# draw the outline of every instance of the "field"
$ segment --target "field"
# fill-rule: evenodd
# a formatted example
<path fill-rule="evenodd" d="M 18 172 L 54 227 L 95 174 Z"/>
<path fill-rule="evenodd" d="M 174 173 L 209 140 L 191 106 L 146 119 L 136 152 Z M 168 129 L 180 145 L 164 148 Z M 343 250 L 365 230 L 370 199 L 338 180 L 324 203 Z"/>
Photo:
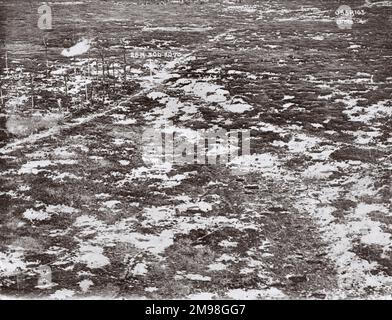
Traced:
<path fill-rule="evenodd" d="M 392 62 L 392 1 L 369 2 L 348 0 L 344 4 L 363 12 L 354 16 L 350 28 L 337 25 L 336 12 L 342 1 L 272 0 L 268 1 L 163 3 L 122 1 L 49 1 L 53 16 L 52 30 L 46 31 L 37 27 L 39 1 L 0 1 L 1 74 L 0 155 L 0 291 L 1 297 L 59 298 L 186 298 L 281 299 L 392 298 Z M 215 163 L 174 163 L 161 160 L 161 155 L 147 155 L 143 135 L 147 128 L 162 132 L 177 132 L 184 141 L 194 141 L 196 131 L 217 129 L 233 132 L 249 132 L 250 153 Z M 84 54 L 69 58 L 60 54 L 64 48 L 88 38 L 90 49 Z"/>

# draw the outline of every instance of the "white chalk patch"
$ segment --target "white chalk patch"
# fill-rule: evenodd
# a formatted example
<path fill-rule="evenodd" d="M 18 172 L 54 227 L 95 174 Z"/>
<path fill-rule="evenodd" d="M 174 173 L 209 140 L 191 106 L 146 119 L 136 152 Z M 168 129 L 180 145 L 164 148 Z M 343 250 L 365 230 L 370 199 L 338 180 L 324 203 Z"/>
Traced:
<path fill-rule="evenodd" d="M 208 265 L 208 269 L 211 271 L 221 271 L 227 269 L 227 266 L 225 264 L 221 263 L 216 263 Z"/>
<path fill-rule="evenodd" d="M 64 49 L 61 53 L 62 56 L 68 57 L 72 57 L 84 54 L 85 53 L 87 53 L 90 48 L 90 41 L 87 39 L 83 39 L 83 40 L 77 43 L 73 46 L 69 48 Z"/>
<path fill-rule="evenodd" d="M 269 288 L 264 290 L 260 289 L 252 289 L 248 290 L 242 289 L 232 289 L 228 291 L 227 295 L 228 297 L 236 300 L 240 300 L 242 299 L 246 300 L 267 299 L 284 299 L 286 296 L 283 292 L 276 288 Z"/>
<path fill-rule="evenodd" d="M 93 281 L 89 280 L 90 279 L 86 279 L 84 280 L 83 280 L 79 282 L 79 286 L 81 290 L 83 293 L 87 293 L 89 291 L 90 287 L 94 285 Z"/>
<path fill-rule="evenodd" d="M 26 269 L 26 264 L 24 260 L 24 256 L 23 252 L 19 251 L 13 251 L 15 252 L 11 252 L 3 253 L 5 252 L 0 252 L 0 276 L 4 277 L 8 277 L 14 275 L 18 274 L 17 273 Z"/>
<path fill-rule="evenodd" d="M 66 289 L 60 289 L 62 290 L 58 290 L 54 293 L 50 295 L 50 297 L 51 299 L 64 300 L 72 298 L 75 294 L 76 293 L 72 290 Z"/>
<path fill-rule="evenodd" d="M 28 209 L 23 213 L 23 217 L 28 220 L 33 221 L 42 221 L 50 219 L 51 215 L 48 213 L 44 211 L 37 211 L 33 209 Z"/>
<path fill-rule="evenodd" d="M 226 240 L 222 240 L 219 244 L 220 246 L 228 248 L 226 247 L 237 247 L 238 245 L 238 243 L 236 242 Z"/>
<path fill-rule="evenodd" d="M 199 281 L 211 281 L 211 277 L 207 276 L 205 276 L 198 274 L 188 274 L 184 276 L 186 277 L 184 278 L 190 279 L 188 280 Z"/>
<path fill-rule="evenodd" d="M 79 249 L 80 254 L 76 260 L 79 262 L 86 264 L 88 268 L 93 269 L 101 268 L 105 266 L 110 264 L 110 260 L 105 256 L 103 254 L 103 248 L 97 246 L 89 245 L 81 245 Z"/>
<path fill-rule="evenodd" d="M 200 292 L 202 293 L 197 293 L 189 295 L 187 298 L 187 299 L 194 300 L 210 300 L 214 298 L 215 296 L 215 294 L 206 292 Z"/>
<path fill-rule="evenodd" d="M 142 263 L 137 263 L 139 264 L 136 264 L 132 271 L 132 274 L 137 276 L 140 275 L 144 275 L 148 272 L 146 264 Z"/>

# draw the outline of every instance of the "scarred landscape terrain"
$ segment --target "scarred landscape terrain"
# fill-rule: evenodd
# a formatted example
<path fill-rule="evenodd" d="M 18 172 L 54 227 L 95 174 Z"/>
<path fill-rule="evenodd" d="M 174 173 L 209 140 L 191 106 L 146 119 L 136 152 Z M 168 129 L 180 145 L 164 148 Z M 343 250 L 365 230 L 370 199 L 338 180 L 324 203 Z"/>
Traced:
<path fill-rule="evenodd" d="M 2 298 L 17 297 L 65 299 L 93 298 L 280 299 L 331 299 L 392 298 L 392 62 L 392 1 L 370 1 L 272 0 L 268 1 L 161 3 L 154 1 L 48 1 L 53 15 L 52 30 L 42 30 L 37 27 L 39 1 L 0 1 L 1 28 L 0 191 L 0 293 Z M 197 129 L 250 132 L 250 152 L 218 163 L 173 163 L 147 153 L 143 135 L 146 129 L 162 132 L 175 132 L 186 141 L 195 142 Z M 343 4 L 359 11 L 343 25 L 337 21 L 336 10 Z M 66 56 L 77 42 L 88 49 L 82 55 Z M 213 147 L 216 153 L 223 152 L 217 142 Z"/>

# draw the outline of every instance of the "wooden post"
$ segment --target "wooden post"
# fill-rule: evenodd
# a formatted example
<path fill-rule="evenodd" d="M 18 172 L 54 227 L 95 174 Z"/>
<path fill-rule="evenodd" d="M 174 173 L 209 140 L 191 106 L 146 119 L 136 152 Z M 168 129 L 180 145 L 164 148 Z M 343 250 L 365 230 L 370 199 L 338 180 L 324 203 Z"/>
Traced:
<path fill-rule="evenodd" d="M 74 45 L 75 41 L 75 26 L 76 25 L 72 24 L 72 42 Z"/>
<path fill-rule="evenodd" d="M 68 78 L 67 80 L 67 75 L 64 75 L 64 79 L 65 89 L 65 94 L 67 97 L 68 93 L 67 82 Z"/>
<path fill-rule="evenodd" d="M 150 64 L 149 62 L 150 76 L 150 82 L 154 81 L 153 80 L 152 73 L 152 62 L 150 58 L 149 60 Z"/>
<path fill-rule="evenodd" d="M 31 90 L 31 105 L 33 111 L 34 108 L 34 91 L 33 76 L 31 72 L 30 74 Z"/>
<path fill-rule="evenodd" d="M 6 73 L 8 76 L 9 71 L 8 66 L 8 53 L 6 49 L 5 53 L 5 57 L 6 69 Z"/>
<path fill-rule="evenodd" d="M 88 52 L 88 77 L 90 77 L 90 49 Z"/>
<path fill-rule="evenodd" d="M 48 78 L 48 67 L 49 69 L 48 53 L 47 40 L 44 36 L 43 38 L 43 42 L 45 47 L 45 51 L 46 65 L 46 75 Z"/>
<path fill-rule="evenodd" d="M 123 44 L 123 64 L 124 82 L 126 82 L 126 51 L 125 44 Z"/>
<path fill-rule="evenodd" d="M 95 94 L 94 86 L 92 86 L 91 89 L 90 101 L 93 103 L 94 102 L 94 98 Z"/>
<path fill-rule="evenodd" d="M 105 82 L 105 63 L 103 54 L 101 54 L 102 64 L 102 77 L 103 75 L 102 81 Z"/>
<path fill-rule="evenodd" d="M 0 92 L 1 106 L 3 106 L 4 102 L 3 94 L 2 91 L 2 87 L 0 87 Z"/>
<path fill-rule="evenodd" d="M 63 113 L 62 106 L 62 102 L 61 98 L 58 98 L 57 101 L 59 108 L 60 113 L 62 114 Z"/>
<path fill-rule="evenodd" d="M 98 62 L 99 61 L 95 60 L 96 74 L 96 79 L 98 82 L 99 78 L 99 71 Z"/>
<path fill-rule="evenodd" d="M 91 72 L 90 67 L 90 49 L 88 52 L 88 72 L 87 79 L 90 80 L 90 76 Z M 88 101 L 88 83 L 86 83 L 85 94 L 86 92 L 86 101 Z"/>
<path fill-rule="evenodd" d="M 20 291 L 24 289 L 25 287 L 25 277 L 21 269 L 18 266 L 16 277 L 17 290 Z"/>
<path fill-rule="evenodd" d="M 64 76 L 65 92 L 65 96 L 67 99 L 68 93 L 68 76 L 66 73 Z M 69 111 L 69 107 L 66 99 L 65 98 L 67 108 L 67 112 Z"/>
<path fill-rule="evenodd" d="M 100 40 L 99 45 L 99 54 L 101 59 L 102 65 L 102 82 L 105 82 L 105 64 L 104 49 L 103 44 Z"/>

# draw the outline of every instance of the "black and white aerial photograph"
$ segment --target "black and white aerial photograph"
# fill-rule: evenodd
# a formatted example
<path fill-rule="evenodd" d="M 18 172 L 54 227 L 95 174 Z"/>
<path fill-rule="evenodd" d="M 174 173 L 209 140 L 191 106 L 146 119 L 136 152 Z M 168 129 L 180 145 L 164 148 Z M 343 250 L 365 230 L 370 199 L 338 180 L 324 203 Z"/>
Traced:
<path fill-rule="evenodd" d="M 81 0 L 0 0 L 0 300 L 133 300 L 144 301 L 207 300 L 208 306 L 194 306 L 190 314 L 241 314 L 240 300 L 392 300 L 392 1 L 366 0 Z M 144 314 L 177 316 L 182 308 L 162 309 L 153 304 Z M 227 301 L 226 310 L 213 302 Z"/>

